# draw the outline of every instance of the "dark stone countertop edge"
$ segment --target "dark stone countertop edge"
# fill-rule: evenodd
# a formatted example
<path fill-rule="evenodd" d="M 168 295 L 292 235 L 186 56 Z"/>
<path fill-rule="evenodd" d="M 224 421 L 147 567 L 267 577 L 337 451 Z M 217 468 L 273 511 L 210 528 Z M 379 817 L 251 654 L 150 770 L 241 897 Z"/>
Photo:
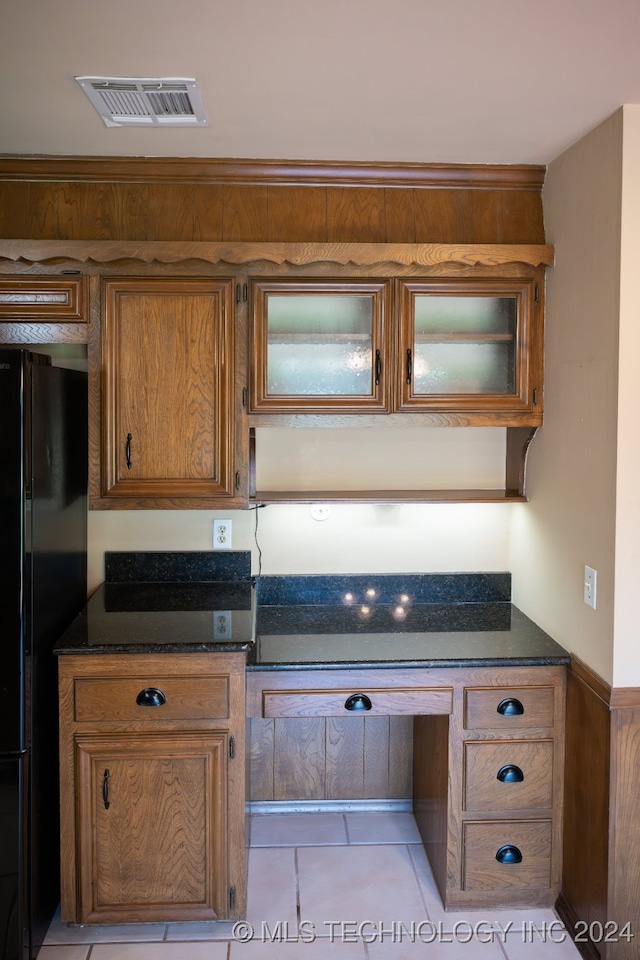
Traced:
<path fill-rule="evenodd" d="M 518 657 L 510 658 L 500 657 L 445 659 L 398 661 L 350 661 L 317 662 L 307 661 L 279 663 L 247 663 L 246 670 L 254 672 L 326 670 L 415 669 L 456 669 L 461 668 L 555 666 L 564 666 L 570 664 L 571 658 L 568 654 L 563 656 Z"/>
<path fill-rule="evenodd" d="M 253 648 L 253 643 L 249 642 L 173 643 L 134 643 L 87 644 L 83 645 L 77 644 L 57 645 L 52 652 L 57 656 L 71 655 L 90 656 L 100 654 L 147 654 L 210 653 L 246 652 Z"/>

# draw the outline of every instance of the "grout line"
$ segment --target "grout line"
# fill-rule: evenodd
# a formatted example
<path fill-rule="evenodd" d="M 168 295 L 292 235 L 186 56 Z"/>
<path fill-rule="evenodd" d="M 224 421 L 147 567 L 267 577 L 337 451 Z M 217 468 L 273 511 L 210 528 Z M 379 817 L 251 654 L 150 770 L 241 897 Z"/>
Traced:
<path fill-rule="evenodd" d="M 419 893 L 425 912 L 426 917 L 429 921 L 433 921 L 430 914 L 425 892 L 423 885 L 418 874 L 417 867 L 413 854 L 411 844 L 406 844 L 409 857 L 418 888 Z"/>
<path fill-rule="evenodd" d="M 298 849 L 297 845 L 294 849 L 294 874 L 295 886 L 296 908 L 296 917 L 298 930 L 300 929 L 301 917 L 300 890 L 298 854 Z"/>
<path fill-rule="evenodd" d="M 342 814 L 344 821 L 344 826 L 346 838 L 346 844 L 350 846 L 351 842 L 348 826 L 346 815 L 346 813 Z"/>

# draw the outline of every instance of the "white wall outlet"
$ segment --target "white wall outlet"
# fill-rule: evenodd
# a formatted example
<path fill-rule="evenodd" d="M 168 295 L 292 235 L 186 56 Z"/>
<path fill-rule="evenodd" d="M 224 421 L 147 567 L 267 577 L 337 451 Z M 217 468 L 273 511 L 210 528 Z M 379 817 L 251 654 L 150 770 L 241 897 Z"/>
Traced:
<path fill-rule="evenodd" d="M 597 578 L 597 571 L 586 564 L 584 570 L 584 603 L 596 610 Z"/>
<path fill-rule="evenodd" d="M 232 611 L 213 611 L 213 634 L 214 640 L 232 640 Z"/>
<path fill-rule="evenodd" d="M 224 519 L 218 518 L 213 520 L 213 550 L 232 550 L 232 523 L 231 519 Z"/>

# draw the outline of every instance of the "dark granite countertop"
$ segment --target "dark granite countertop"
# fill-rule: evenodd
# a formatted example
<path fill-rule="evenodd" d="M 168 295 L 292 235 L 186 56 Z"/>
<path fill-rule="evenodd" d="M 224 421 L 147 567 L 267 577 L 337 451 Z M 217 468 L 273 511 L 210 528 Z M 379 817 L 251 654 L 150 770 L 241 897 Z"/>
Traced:
<path fill-rule="evenodd" d="M 250 553 L 238 551 L 223 557 L 209 553 L 165 553 L 107 554 L 105 566 L 107 578 L 54 648 L 58 654 L 248 651 L 247 669 L 300 669 L 342 667 L 436 667 L 557 665 L 569 663 L 568 653 L 510 602 L 511 582 L 509 573 L 259 577 L 255 583 L 250 576 Z"/>
<path fill-rule="evenodd" d="M 106 553 L 105 558 L 106 580 L 91 597 L 86 606 L 58 641 L 54 649 L 56 654 L 216 652 L 244 651 L 252 647 L 255 633 L 255 589 L 250 573 L 250 551 L 203 552 Z"/>
<path fill-rule="evenodd" d="M 511 603 L 490 603 L 365 605 L 361 607 L 312 606 L 298 605 L 257 607 L 256 640 L 248 655 L 248 669 L 289 669 L 343 667 L 348 666 L 397 667 L 418 666 L 422 667 L 519 666 L 567 664 L 570 660 L 567 652 Z"/>

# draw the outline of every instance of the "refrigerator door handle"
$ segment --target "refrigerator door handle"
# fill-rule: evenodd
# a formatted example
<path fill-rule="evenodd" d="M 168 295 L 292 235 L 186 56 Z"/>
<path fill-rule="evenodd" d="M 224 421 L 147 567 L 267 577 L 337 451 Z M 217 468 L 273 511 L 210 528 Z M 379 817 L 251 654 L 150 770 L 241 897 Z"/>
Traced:
<path fill-rule="evenodd" d="M 108 797 L 109 792 L 108 783 L 110 773 L 108 769 L 105 769 L 104 774 L 103 786 L 102 790 L 103 796 L 103 800 L 105 809 L 109 809 L 110 803 Z"/>

